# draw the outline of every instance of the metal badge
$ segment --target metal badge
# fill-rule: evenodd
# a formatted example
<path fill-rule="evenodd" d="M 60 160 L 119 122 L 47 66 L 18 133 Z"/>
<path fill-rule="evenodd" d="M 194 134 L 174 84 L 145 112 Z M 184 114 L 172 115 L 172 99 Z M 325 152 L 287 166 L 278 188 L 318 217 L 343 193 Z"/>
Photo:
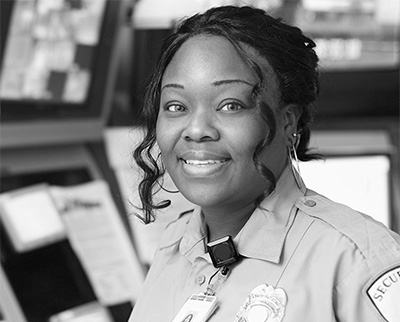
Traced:
<path fill-rule="evenodd" d="M 266 284 L 262 284 L 254 289 L 249 295 L 241 307 L 236 316 L 234 322 L 279 322 L 283 321 L 287 299 L 285 291 L 280 288 L 275 288 Z"/>

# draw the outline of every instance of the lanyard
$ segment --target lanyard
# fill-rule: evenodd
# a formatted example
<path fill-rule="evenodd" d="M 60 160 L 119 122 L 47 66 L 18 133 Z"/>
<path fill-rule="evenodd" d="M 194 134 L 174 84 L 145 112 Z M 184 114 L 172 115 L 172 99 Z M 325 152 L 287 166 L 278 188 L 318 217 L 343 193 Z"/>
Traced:
<path fill-rule="evenodd" d="M 212 275 L 209 280 L 206 291 L 205 290 L 204 294 L 210 296 L 214 296 L 217 291 L 225 281 L 228 278 L 230 270 L 228 266 L 223 266 L 225 267 L 220 268 L 217 272 Z M 212 283 L 212 281 L 216 276 L 216 280 Z"/>

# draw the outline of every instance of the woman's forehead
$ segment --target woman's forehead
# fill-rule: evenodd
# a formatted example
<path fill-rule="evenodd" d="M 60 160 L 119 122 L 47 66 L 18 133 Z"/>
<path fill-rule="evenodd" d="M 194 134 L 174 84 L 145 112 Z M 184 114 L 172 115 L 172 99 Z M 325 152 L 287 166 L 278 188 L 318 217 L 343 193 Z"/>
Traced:
<path fill-rule="evenodd" d="M 186 41 L 178 50 L 167 67 L 163 78 L 165 79 L 207 78 L 209 80 L 216 78 L 223 78 L 241 75 L 242 77 L 255 79 L 254 71 L 247 66 L 234 47 L 229 41 L 222 37 L 211 36 L 196 36 Z"/>
<path fill-rule="evenodd" d="M 167 67 L 163 76 L 162 87 L 167 83 L 176 83 L 190 81 L 194 80 L 211 83 L 225 79 L 234 79 L 239 78 L 255 85 L 259 82 L 259 78 L 257 74 L 239 53 L 237 48 L 227 39 L 221 36 L 200 35 L 190 38 L 184 42 L 178 50 Z M 240 46 L 241 50 L 253 61 L 257 63 L 261 68 L 266 86 L 269 92 L 279 96 L 279 87 L 276 75 L 268 60 L 260 55 L 257 50 L 246 44 L 241 43 Z"/>

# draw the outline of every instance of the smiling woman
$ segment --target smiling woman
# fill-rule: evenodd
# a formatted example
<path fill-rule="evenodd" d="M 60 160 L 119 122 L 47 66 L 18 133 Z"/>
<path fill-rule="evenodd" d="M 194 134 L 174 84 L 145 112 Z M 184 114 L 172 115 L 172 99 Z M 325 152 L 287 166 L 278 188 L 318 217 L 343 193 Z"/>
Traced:
<path fill-rule="evenodd" d="M 162 90 L 156 130 L 158 143 L 165 165 L 178 188 L 189 201 L 202 206 L 204 215 L 211 217 L 229 216 L 230 220 L 234 221 L 235 210 L 245 208 L 253 203 L 270 185 L 259 173 L 253 161 L 253 155 L 257 145 L 263 141 L 269 130 L 255 109 L 252 96 L 254 88 L 258 82 L 257 76 L 251 68 L 247 66 L 230 42 L 224 38 L 216 36 L 196 36 L 185 42 L 169 64 L 162 80 Z M 266 167 L 273 170 L 274 176 L 278 179 L 285 166 L 286 162 L 285 136 L 283 131 L 276 133 L 273 142 L 280 140 L 282 144 L 273 144 L 263 153 L 262 160 Z M 285 109 L 278 109 L 279 103 L 276 92 L 278 88 L 274 74 L 266 74 L 269 86 L 263 95 L 267 104 L 273 108 L 272 113 L 279 123 L 283 123 Z M 213 226 L 209 227 L 210 239 L 215 239 L 229 234 L 222 229 Z M 293 123 L 287 126 L 290 133 L 294 131 L 295 123 L 293 117 Z M 260 65 L 268 63 L 259 59 Z M 225 208 L 220 214 L 221 207 Z"/>
<path fill-rule="evenodd" d="M 306 188 L 293 164 L 293 160 L 307 161 L 319 156 L 308 150 L 310 121 L 319 90 L 317 61 L 313 42 L 299 30 L 267 15 L 264 11 L 248 7 L 216 7 L 185 20 L 165 43 L 160 59 L 146 93 L 143 109 L 143 116 L 147 126 L 146 136 L 135 152 L 135 160 L 145 173 L 139 188 L 146 224 L 154 220 L 153 210 L 169 207 L 168 199 L 156 205 L 152 197 L 166 170 L 181 193 L 198 207 L 183 214 L 168 226 L 149 272 L 141 295 L 130 318 L 130 322 L 181 321 L 190 315 L 192 321 L 279 322 L 309 321 L 378 322 L 384 318 L 391 322 L 399 317 L 394 301 L 400 293 L 399 284 L 387 291 L 383 306 L 378 297 L 369 296 L 379 283 L 379 276 L 389 276 L 399 271 L 400 255 L 400 237 L 366 216 L 326 198 Z M 157 159 L 153 157 L 152 150 L 157 143 L 161 152 Z"/>

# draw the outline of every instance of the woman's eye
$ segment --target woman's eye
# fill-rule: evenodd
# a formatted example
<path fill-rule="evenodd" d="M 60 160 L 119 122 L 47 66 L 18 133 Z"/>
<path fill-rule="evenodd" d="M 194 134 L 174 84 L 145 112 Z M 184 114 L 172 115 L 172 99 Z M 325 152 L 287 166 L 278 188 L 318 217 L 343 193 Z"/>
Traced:
<path fill-rule="evenodd" d="M 231 102 L 224 105 L 219 109 L 222 111 L 236 111 L 240 110 L 244 108 L 244 106 L 238 103 L 234 102 Z"/>
<path fill-rule="evenodd" d="M 175 112 L 181 112 L 185 111 L 185 107 L 181 105 L 177 104 L 169 104 L 171 105 L 167 105 L 165 108 L 166 111 Z"/>

